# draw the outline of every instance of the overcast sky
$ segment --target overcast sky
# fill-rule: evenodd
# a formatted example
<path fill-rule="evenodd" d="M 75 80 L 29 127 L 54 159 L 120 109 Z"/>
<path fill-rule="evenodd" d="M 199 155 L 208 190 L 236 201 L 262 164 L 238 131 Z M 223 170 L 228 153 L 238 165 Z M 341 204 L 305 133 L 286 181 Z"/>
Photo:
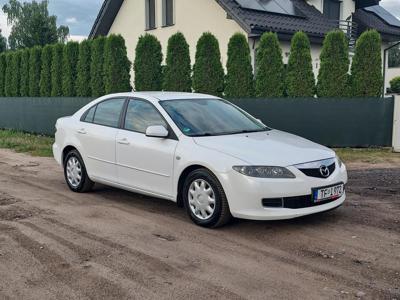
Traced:
<path fill-rule="evenodd" d="M 75 39 L 82 39 L 88 35 L 96 17 L 102 4 L 103 0 L 49 0 L 49 9 L 51 14 L 55 14 L 58 18 L 58 24 L 69 25 L 71 36 Z M 382 0 L 381 5 L 400 19 L 400 0 Z M 0 27 L 4 35 L 8 36 L 10 30 L 7 25 L 7 21 L 2 11 L 0 13 Z M 1 8 L 8 0 L 0 0 Z"/>

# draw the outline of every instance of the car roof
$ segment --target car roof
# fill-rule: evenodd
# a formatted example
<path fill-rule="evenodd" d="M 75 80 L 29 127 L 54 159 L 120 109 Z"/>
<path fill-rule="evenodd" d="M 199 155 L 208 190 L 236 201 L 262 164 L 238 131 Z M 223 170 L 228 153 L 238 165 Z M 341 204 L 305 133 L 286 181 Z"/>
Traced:
<path fill-rule="evenodd" d="M 197 93 L 172 92 L 130 92 L 128 93 L 121 93 L 104 96 L 104 98 L 121 97 L 130 97 L 143 98 L 147 100 L 156 102 L 160 101 L 177 100 L 204 99 L 219 99 L 218 97 L 210 95 Z"/>

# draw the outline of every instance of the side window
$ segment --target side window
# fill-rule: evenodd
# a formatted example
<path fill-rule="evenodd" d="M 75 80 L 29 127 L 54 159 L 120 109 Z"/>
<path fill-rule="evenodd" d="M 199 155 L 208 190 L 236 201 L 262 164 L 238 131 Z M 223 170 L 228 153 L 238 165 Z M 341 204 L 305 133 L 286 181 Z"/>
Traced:
<path fill-rule="evenodd" d="M 155 0 L 145 0 L 145 6 L 146 26 L 146 30 L 156 29 L 155 14 Z"/>
<path fill-rule="evenodd" d="M 83 121 L 85 122 L 92 123 L 93 123 L 94 116 L 97 106 L 97 105 L 89 109 L 87 113 L 86 112 L 86 116 Z"/>
<path fill-rule="evenodd" d="M 170 26 L 174 25 L 174 0 L 162 0 L 162 11 L 163 15 L 162 16 L 163 26 Z"/>
<path fill-rule="evenodd" d="M 113 127 L 118 127 L 122 109 L 124 105 L 125 99 L 113 99 L 111 100 L 107 100 L 98 104 L 94 116 L 93 123 L 106 126 Z"/>
<path fill-rule="evenodd" d="M 153 105 L 145 101 L 139 100 L 130 100 L 127 109 L 125 120 L 125 129 L 141 133 L 145 133 L 148 127 L 151 126 L 162 125 L 167 128 L 168 126 L 160 114 Z"/>

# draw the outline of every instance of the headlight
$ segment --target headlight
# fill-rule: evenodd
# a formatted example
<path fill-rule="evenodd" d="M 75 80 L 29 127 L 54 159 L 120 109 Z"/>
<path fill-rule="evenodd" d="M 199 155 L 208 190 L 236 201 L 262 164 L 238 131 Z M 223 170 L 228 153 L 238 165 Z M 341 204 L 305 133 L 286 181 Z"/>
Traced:
<path fill-rule="evenodd" d="M 238 172 L 244 175 L 252 177 L 267 178 L 295 178 L 295 176 L 292 172 L 287 169 L 283 167 L 267 166 L 234 166 L 233 169 Z"/>
<path fill-rule="evenodd" d="M 336 155 L 336 157 L 338 164 L 339 168 L 341 168 L 343 163 L 341 159 L 340 159 L 338 155 Z"/>

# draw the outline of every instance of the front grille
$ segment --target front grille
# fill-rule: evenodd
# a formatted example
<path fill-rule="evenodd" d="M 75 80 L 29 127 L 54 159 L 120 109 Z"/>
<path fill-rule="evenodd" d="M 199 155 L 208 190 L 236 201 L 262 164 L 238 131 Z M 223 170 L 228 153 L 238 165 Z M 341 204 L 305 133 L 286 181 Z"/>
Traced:
<path fill-rule="evenodd" d="M 320 178 L 327 178 L 332 175 L 336 168 L 336 164 L 334 163 L 326 167 L 329 169 L 329 176 L 327 177 L 323 176 L 321 173 L 319 168 L 303 169 L 299 168 L 299 170 L 305 174 L 306 176 Z"/>
<path fill-rule="evenodd" d="M 271 208 L 283 208 L 298 209 L 310 207 L 317 206 L 329 203 L 338 200 L 336 199 L 331 199 L 324 201 L 314 203 L 312 199 L 312 195 L 307 195 L 303 196 L 288 197 L 278 198 L 268 198 L 262 199 L 262 204 L 264 207 Z"/>

